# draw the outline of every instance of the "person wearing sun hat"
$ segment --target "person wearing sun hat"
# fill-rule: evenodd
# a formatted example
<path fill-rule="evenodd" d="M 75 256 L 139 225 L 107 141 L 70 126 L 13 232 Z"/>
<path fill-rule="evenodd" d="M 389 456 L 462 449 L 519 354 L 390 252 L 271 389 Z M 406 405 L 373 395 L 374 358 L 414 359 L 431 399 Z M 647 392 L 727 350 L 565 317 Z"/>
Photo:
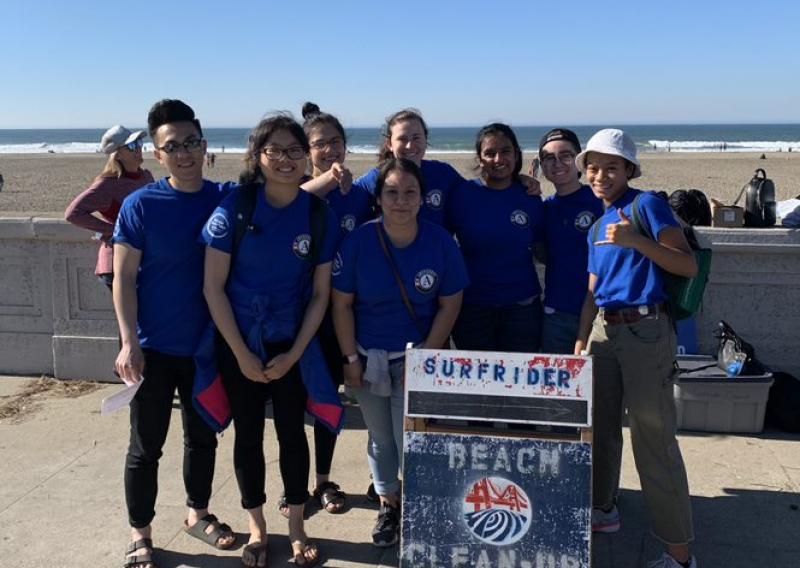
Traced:
<path fill-rule="evenodd" d="M 147 170 L 140 168 L 143 162 L 142 151 L 142 140 L 147 136 L 145 131 L 132 131 L 120 125 L 114 125 L 103 134 L 100 144 L 101 151 L 108 157 L 103 170 L 90 186 L 73 200 L 65 211 L 65 219 L 75 225 L 93 232 L 99 236 L 100 245 L 95 272 L 99 279 L 110 289 L 113 281 L 113 247 L 110 241 L 114 227 L 122 202 L 130 193 L 154 181 L 152 174 Z"/>
<path fill-rule="evenodd" d="M 634 141 L 620 129 L 605 129 L 595 133 L 575 159 L 578 169 L 585 173 L 593 192 L 603 202 L 605 212 L 588 233 L 588 291 L 582 309 L 574 354 L 592 354 L 595 379 L 593 465 L 593 503 L 592 528 L 594 532 L 617 532 L 621 526 L 615 501 L 621 466 L 623 409 L 627 407 L 634 456 L 654 535 L 666 545 L 667 551 L 653 566 L 664 568 L 697 568 L 696 559 L 690 554 L 689 543 L 694 539 L 687 475 L 675 434 L 677 427 L 672 385 L 675 371 L 676 339 L 673 322 L 666 308 L 668 298 L 664 285 L 664 273 L 693 277 L 697 271 L 696 262 L 668 203 L 654 194 L 629 187 L 629 181 L 642 175 Z M 641 234 L 632 223 L 633 207 L 654 238 Z"/>

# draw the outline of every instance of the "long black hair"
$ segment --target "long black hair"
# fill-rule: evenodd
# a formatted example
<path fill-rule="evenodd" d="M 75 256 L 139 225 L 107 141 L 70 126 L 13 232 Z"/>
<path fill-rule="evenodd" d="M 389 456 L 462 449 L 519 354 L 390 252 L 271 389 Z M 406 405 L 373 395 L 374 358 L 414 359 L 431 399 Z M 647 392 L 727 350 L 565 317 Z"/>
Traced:
<path fill-rule="evenodd" d="M 515 164 L 513 172 L 513 179 L 519 182 L 519 177 L 522 167 L 523 158 L 521 149 L 516 136 L 512 128 L 504 123 L 495 122 L 487 125 L 481 128 L 476 135 L 475 148 L 478 160 L 480 161 L 483 141 L 489 136 L 505 136 L 511 143 L 515 152 Z"/>
<path fill-rule="evenodd" d="M 303 106 L 301 112 L 304 120 L 303 124 L 303 128 L 307 136 L 310 136 L 311 130 L 317 126 L 327 124 L 333 126 L 342 138 L 345 146 L 347 142 L 345 130 L 339 120 L 333 115 L 321 111 L 319 106 L 311 102 L 306 102 Z"/>
<path fill-rule="evenodd" d="M 308 139 L 304 130 L 289 112 L 284 111 L 269 116 L 261 120 L 251 132 L 246 153 L 244 159 L 245 169 L 240 173 L 239 180 L 240 184 L 255 183 L 261 183 L 265 181 L 260 165 L 259 155 L 271 136 L 277 131 L 285 130 L 292 134 L 307 154 L 310 150 Z"/>

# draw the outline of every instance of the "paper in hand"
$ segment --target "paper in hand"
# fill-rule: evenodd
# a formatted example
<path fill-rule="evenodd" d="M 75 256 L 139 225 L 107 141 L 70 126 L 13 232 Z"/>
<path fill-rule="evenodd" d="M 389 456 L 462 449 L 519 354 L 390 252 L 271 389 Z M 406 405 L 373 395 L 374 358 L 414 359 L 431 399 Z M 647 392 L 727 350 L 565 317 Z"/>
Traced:
<path fill-rule="evenodd" d="M 121 390 L 103 399 L 101 403 L 101 415 L 107 415 L 116 411 L 129 405 L 141 386 L 144 380 L 141 376 L 139 382 L 128 386 Z"/>

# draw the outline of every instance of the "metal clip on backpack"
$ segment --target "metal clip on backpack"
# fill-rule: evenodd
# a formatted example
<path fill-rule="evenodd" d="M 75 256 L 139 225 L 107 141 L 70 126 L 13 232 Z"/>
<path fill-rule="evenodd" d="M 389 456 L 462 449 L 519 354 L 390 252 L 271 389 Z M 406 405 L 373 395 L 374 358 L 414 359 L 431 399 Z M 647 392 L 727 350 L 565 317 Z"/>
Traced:
<path fill-rule="evenodd" d="M 775 187 L 773 181 L 767 178 L 764 169 L 758 168 L 754 176 L 742 189 L 734 204 L 736 205 L 744 193 L 745 199 L 744 226 L 749 227 L 770 227 L 775 225 L 776 219 Z"/>

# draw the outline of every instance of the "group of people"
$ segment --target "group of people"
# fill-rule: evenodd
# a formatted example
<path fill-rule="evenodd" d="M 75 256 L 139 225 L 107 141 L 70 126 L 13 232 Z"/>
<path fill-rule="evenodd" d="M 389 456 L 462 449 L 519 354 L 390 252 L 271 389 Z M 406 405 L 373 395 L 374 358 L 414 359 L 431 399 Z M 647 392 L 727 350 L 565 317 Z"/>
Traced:
<path fill-rule="evenodd" d="M 150 524 L 155 514 L 158 461 L 167 431 L 175 389 L 180 395 L 184 429 L 184 478 L 187 496 L 186 532 L 222 550 L 234 545 L 235 533 L 208 511 L 217 437 L 192 402 L 199 346 L 211 337 L 212 360 L 221 375 L 235 430 L 234 467 L 251 535 L 241 557 L 245 566 L 266 566 L 264 407 L 271 399 L 284 491 L 279 507 L 287 519 L 294 563 L 303 567 L 317 564 L 321 553 L 304 531 L 303 508 L 309 499 L 310 453 L 304 430 L 304 413 L 314 415 L 315 477 L 312 494 L 328 513 L 345 511 L 345 495 L 329 477 L 336 439 L 343 420 L 337 391 L 341 385 L 357 400 L 369 432 L 367 456 L 380 509 L 371 537 L 375 546 L 391 546 L 399 540 L 402 457 L 404 348 L 409 342 L 419 347 L 593 355 L 596 380 L 592 530 L 614 533 L 620 526 L 616 504 L 621 458 L 623 408 L 628 408 L 634 452 L 655 535 L 668 546 L 659 567 L 697 566 L 688 549 L 693 536 L 686 475 L 678 445 L 671 383 L 675 369 L 675 332 L 667 308 L 664 273 L 691 276 L 697 268 L 668 202 L 628 186 L 641 172 L 634 143 L 622 130 L 600 130 L 583 149 L 574 131 L 554 128 L 541 139 L 538 155 L 544 177 L 554 185 L 556 193 L 542 200 L 534 168 L 523 175 L 523 153 L 512 128 L 499 122 L 480 128 L 475 143 L 477 177 L 467 181 L 448 163 L 425 159 L 429 129 L 419 112 L 407 108 L 387 118 L 377 166 L 356 180 L 345 164 L 347 136 L 338 119 L 307 102 L 301 125 L 286 113 L 265 117 L 251 132 L 239 182 L 219 184 L 202 178 L 206 139 L 192 108 L 178 100 L 161 100 L 150 109 L 148 127 L 156 158 L 168 174 L 157 182 L 142 168 L 141 133 L 114 126 L 102 139 L 109 161 L 102 175 L 68 208 L 67 219 L 103 235 L 96 273 L 112 290 L 122 344 L 114 368 L 127 383 L 143 381 L 130 407 L 131 438 L 125 465 L 125 492 L 132 538 L 125 557 L 125 567 L 156 567 Z M 631 222 L 634 206 L 654 238 L 639 234 Z M 537 277 L 536 262 L 545 263 L 544 290 Z"/>

